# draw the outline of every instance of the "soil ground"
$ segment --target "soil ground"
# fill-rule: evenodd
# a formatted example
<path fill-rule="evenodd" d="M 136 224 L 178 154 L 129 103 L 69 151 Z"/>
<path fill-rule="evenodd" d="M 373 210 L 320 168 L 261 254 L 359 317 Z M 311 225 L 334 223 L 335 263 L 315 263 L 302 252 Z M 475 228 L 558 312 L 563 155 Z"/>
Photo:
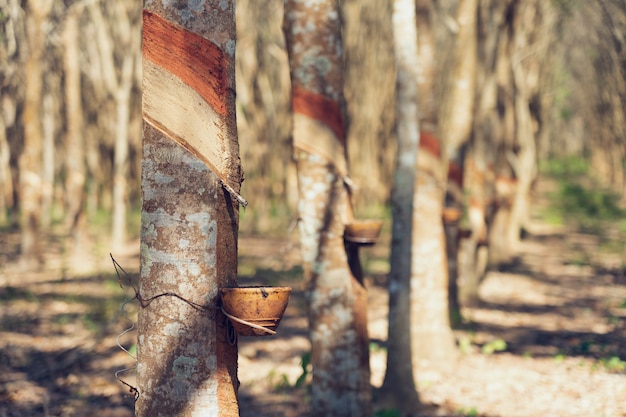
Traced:
<path fill-rule="evenodd" d="M 626 417 L 626 278 L 622 257 L 601 251 L 603 240 L 595 234 L 581 233 L 572 228 L 547 226 L 535 212 L 532 225 L 515 262 L 489 272 L 481 288 L 482 305 L 462 311 L 467 325 L 455 331 L 460 352 L 449 375 L 422 375 L 419 380 L 419 395 L 426 406 L 423 416 L 549 417 Z M 117 346 L 116 338 L 129 324 L 118 307 L 133 295 L 131 289 L 120 290 L 107 250 L 92 241 L 77 265 L 65 259 L 62 240 L 47 242 L 45 272 L 22 273 L 17 260 L 18 235 L 8 231 L 0 234 L 0 416 L 97 416 L 124 417 L 132 415 L 133 399 L 127 387 L 114 378 L 116 371 L 132 366 L 134 361 Z M 277 336 L 239 339 L 240 408 L 242 417 L 306 416 L 308 407 L 307 382 L 310 370 L 303 371 L 302 360 L 310 351 L 296 235 L 282 239 L 243 235 L 240 240 L 240 284 L 290 285 L 295 289 Z M 382 383 L 386 362 L 387 312 L 386 277 L 389 236 L 384 236 L 379 245 L 362 251 L 369 293 L 369 321 L 372 382 L 374 388 Z M 131 274 L 138 270 L 138 242 L 113 252 L 116 260 Z M 130 349 L 137 334 L 130 332 L 118 338 L 122 345 Z M 132 385 L 132 371 L 119 374 Z M 131 304 L 126 307 L 131 317 L 137 309 Z M 304 374 L 304 384 L 295 383 Z M 548 184 L 538 188 L 545 193 Z"/>

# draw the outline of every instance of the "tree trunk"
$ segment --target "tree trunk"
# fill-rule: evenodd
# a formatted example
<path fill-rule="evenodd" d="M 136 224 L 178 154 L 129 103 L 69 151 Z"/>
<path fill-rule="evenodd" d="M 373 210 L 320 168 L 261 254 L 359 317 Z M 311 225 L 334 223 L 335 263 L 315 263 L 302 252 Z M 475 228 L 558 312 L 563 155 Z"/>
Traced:
<path fill-rule="evenodd" d="M 0 30 L 2 34 L 0 45 L 0 70 L 3 80 L 2 100 L 0 106 L 2 110 L 0 138 L 0 186 L 4 209 L 0 216 L 0 224 L 15 226 L 19 223 L 18 200 L 19 179 L 18 174 L 18 155 L 22 146 L 14 146 L 23 143 L 24 139 L 23 123 L 18 120 L 19 107 L 23 101 L 23 77 L 19 76 L 24 66 L 28 49 L 25 41 L 18 42 L 27 38 L 23 22 L 24 14 L 20 0 L 10 0 L 4 2 L 0 7 L 0 12 L 4 17 Z"/>
<path fill-rule="evenodd" d="M 20 194 L 19 199 L 21 218 L 21 251 L 22 261 L 25 267 L 30 268 L 40 266 L 42 261 L 40 250 L 41 202 L 41 178 L 43 135 L 41 121 L 41 100 L 43 88 L 43 55 L 45 48 L 45 39 L 44 26 L 52 6 L 52 0 L 29 0 L 28 7 L 27 28 L 29 47 L 29 54 L 24 68 L 25 78 L 25 97 L 23 118 L 24 128 L 24 145 L 22 154 L 19 159 Z"/>
<path fill-rule="evenodd" d="M 80 14 L 77 10 L 73 10 L 68 13 L 65 21 L 64 36 L 64 45 L 65 49 L 64 60 L 65 88 L 66 122 L 67 127 L 65 161 L 66 172 L 65 185 L 65 217 L 67 233 L 71 236 L 71 250 L 72 256 L 80 257 L 84 256 L 81 250 L 82 246 L 81 237 L 85 223 L 81 218 L 83 214 L 85 179 L 85 142 L 83 134 L 83 123 L 79 41 L 79 20 Z"/>
<path fill-rule="evenodd" d="M 511 22 L 507 20 L 504 24 L 498 41 L 495 62 L 495 71 L 497 87 L 497 106 L 499 118 L 498 122 L 500 129 L 497 142 L 492 146 L 496 149 L 494 161 L 494 188 L 495 192 L 494 201 L 496 208 L 492 223 L 489 229 L 489 265 L 496 265 L 512 261 L 514 251 L 510 244 L 509 235 L 507 226 L 510 221 L 511 209 L 517 181 L 506 155 L 508 151 L 514 148 L 515 138 L 515 116 L 514 91 L 511 71 L 512 67 L 510 63 L 512 41 L 510 28 Z M 513 14 L 513 1 L 507 5 L 506 15 L 512 18 Z"/>
<path fill-rule="evenodd" d="M 436 48 L 432 23 L 433 3 L 429 0 L 419 0 L 417 8 L 418 48 L 421 77 L 419 84 L 421 121 L 420 148 L 418 152 L 416 186 L 413 203 L 413 222 L 411 288 L 411 328 L 413 364 L 418 376 L 420 371 L 446 372 L 451 369 L 456 358 L 455 342 L 450 325 L 448 309 L 448 277 L 445 239 L 442 219 L 446 178 L 443 163 L 440 143 L 435 134 L 437 126 L 435 91 L 434 86 L 435 66 L 434 61 Z"/>
<path fill-rule="evenodd" d="M 471 137 L 474 118 L 475 85 L 477 58 L 477 41 L 476 25 L 478 0 L 467 0 L 459 3 L 457 13 L 457 20 L 459 27 L 455 42 L 450 81 L 443 98 L 445 105 L 440 125 L 442 140 L 446 147 L 446 158 L 448 165 L 448 182 L 446 194 L 446 211 L 453 213 L 460 212 L 465 204 L 463 190 L 463 179 L 466 149 Z M 449 284 L 449 303 L 450 317 L 454 325 L 460 324 L 461 318 L 460 302 L 458 295 L 459 218 L 453 220 L 445 219 L 446 243 L 448 262 Z"/>
<path fill-rule="evenodd" d="M 337 1 L 327 0 L 311 5 L 293 1 L 285 2 L 284 29 L 291 71 L 294 124 L 294 143 L 300 191 L 299 206 L 301 247 L 306 276 L 309 286 L 309 320 L 312 351 L 313 380 L 311 390 L 312 416 L 372 416 L 365 289 L 362 282 L 352 274 L 344 246 L 343 233 L 347 219 L 351 214 L 349 195 L 344 182 L 347 175 L 344 117 L 342 113 L 343 97 L 343 70 L 340 16 Z"/>
<path fill-rule="evenodd" d="M 506 16 L 507 4 L 500 0 L 491 0 L 480 4 L 477 31 L 479 47 L 477 51 L 478 58 L 476 76 L 477 105 L 472 140 L 468 148 L 464 172 L 464 190 L 468 197 L 466 211 L 470 235 L 461 241 L 461 247 L 459 255 L 459 297 L 461 306 L 473 306 L 479 302 L 479 285 L 484 277 L 489 246 L 488 238 L 495 206 L 494 201 L 494 182 L 495 178 L 493 174 L 495 154 L 494 150 L 502 132 L 498 115 L 498 89 L 495 63 L 498 57 L 499 42 L 506 27 L 503 23 Z"/>
<path fill-rule="evenodd" d="M 130 108 L 134 63 L 134 58 L 130 53 L 124 57 L 121 71 L 119 84 L 115 94 L 116 112 L 116 122 L 114 157 L 113 190 L 112 245 L 116 247 L 122 246 L 126 240 L 127 222 L 126 218 L 127 214 L 129 160 L 129 142 Z"/>
<path fill-rule="evenodd" d="M 0 115 L 0 225 L 3 226 L 8 223 L 8 210 L 10 206 L 10 196 L 12 195 L 10 163 L 10 149 L 6 134 L 6 127 L 4 121 L 4 117 Z"/>
<path fill-rule="evenodd" d="M 416 389 L 413 369 L 411 327 L 411 261 L 413 226 L 413 203 L 419 139 L 418 100 L 418 77 L 417 32 L 414 0 L 395 0 L 392 17 L 392 25 L 394 33 L 394 48 L 396 59 L 396 100 L 397 134 L 398 146 L 394 179 L 394 187 L 391 194 L 392 214 L 393 218 L 389 281 L 389 323 L 387 345 L 387 364 L 385 377 L 377 403 L 391 409 L 396 409 L 405 414 L 414 413 L 419 406 L 419 397 Z"/>
<path fill-rule="evenodd" d="M 139 293 L 141 300 L 138 322 L 138 355 L 137 380 L 139 395 L 135 410 L 137 416 L 238 416 L 237 344 L 228 331 L 229 322 L 219 310 L 219 288 L 237 286 L 237 266 L 238 206 L 224 186 L 234 193 L 238 192 L 242 178 L 236 132 L 234 83 L 235 17 L 234 2 L 215 1 L 203 3 L 204 9 L 192 2 L 184 8 L 146 2 L 144 13 L 143 46 L 144 69 L 143 84 L 144 140 L 143 145 L 141 261 Z M 199 151 L 195 141 L 200 136 L 209 140 L 220 151 L 207 157 L 206 150 Z"/>
<path fill-rule="evenodd" d="M 53 203 L 55 175 L 55 129 L 56 115 L 54 111 L 54 95 L 51 91 L 46 91 L 42 99 L 42 131 L 43 135 L 42 158 L 42 178 L 41 201 L 41 223 L 42 231 L 47 231 L 51 224 L 51 218 Z"/>
<path fill-rule="evenodd" d="M 436 143 L 434 138 L 423 131 L 421 134 L 415 197 L 413 201 L 413 222 L 411 290 L 411 330 L 413 342 L 413 361 L 418 376 L 421 371 L 445 372 L 452 370 L 457 356 L 454 337 L 450 328 L 448 297 L 448 277 L 445 238 L 442 220 L 445 180 L 441 167 L 441 157 L 438 146 L 428 147 L 425 142 Z"/>
<path fill-rule="evenodd" d="M 491 190 L 493 182 L 493 174 L 490 167 L 488 151 L 489 144 L 485 132 L 477 131 L 472 145 L 469 149 L 465 169 L 465 188 L 469 196 L 467 207 L 467 216 L 469 228 L 469 236 L 461 241 L 461 246 L 459 256 L 459 280 L 458 293 L 460 305 L 464 307 L 477 305 L 479 301 L 479 286 L 485 274 L 488 251 L 488 229 L 491 224 L 491 218 L 494 210 Z"/>
<path fill-rule="evenodd" d="M 532 184 L 536 177 L 537 171 L 537 148 L 530 103 L 537 87 L 537 80 L 539 76 L 539 59 L 533 52 L 540 44 L 534 39 L 541 26 L 541 4 L 537 1 L 529 1 L 518 6 L 514 19 L 513 54 L 510 61 L 515 89 L 515 99 L 514 103 L 516 123 L 517 152 L 509 152 L 508 158 L 518 180 L 512 208 L 508 232 L 508 237 L 511 247 L 518 249 L 520 241 L 521 230 L 529 224 L 530 193 Z"/>

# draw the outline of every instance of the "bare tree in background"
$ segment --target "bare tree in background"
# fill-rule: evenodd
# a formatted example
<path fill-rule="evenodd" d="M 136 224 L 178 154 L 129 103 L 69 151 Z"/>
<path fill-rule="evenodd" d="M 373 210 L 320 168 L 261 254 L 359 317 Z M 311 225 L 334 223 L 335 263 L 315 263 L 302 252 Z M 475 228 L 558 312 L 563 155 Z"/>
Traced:
<path fill-rule="evenodd" d="M 498 107 L 499 92 L 497 80 L 496 65 L 499 48 L 506 26 L 506 17 L 507 3 L 499 0 L 480 3 L 477 28 L 478 46 L 477 50 L 476 93 L 476 106 L 473 133 L 465 158 L 464 173 L 464 191 L 466 195 L 465 207 L 470 235 L 462 240 L 459 256 L 458 285 L 459 303 L 463 306 L 475 305 L 479 302 L 478 289 L 486 271 L 489 229 L 495 208 L 494 195 L 495 178 L 494 171 L 495 149 L 502 131 L 502 122 L 499 116 Z"/>
<path fill-rule="evenodd" d="M 66 169 L 65 182 L 65 218 L 66 228 L 72 242 L 70 251 L 77 257 L 83 257 L 79 250 L 84 246 L 82 241 L 85 226 L 84 211 L 86 175 L 85 156 L 85 139 L 83 135 L 83 122 L 80 53 L 80 41 L 79 20 L 83 7 L 74 7 L 69 9 L 65 20 L 63 34 L 64 48 L 65 95 L 67 132 L 65 143 L 66 147 L 65 158 Z"/>
<path fill-rule="evenodd" d="M 413 203 L 419 140 L 418 87 L 418 71 L 419 67 L 417 45 L 417 30 L 414 0 L 395 0 L 393 4 L 392 24 L 394 33 L 394 50 L 396 58 L 396 106 L 398 151 L 391 199 L 393 220 L 389 280 L 389 321 L 387 349 L 387 364 L 384 382 L 378 394 L 377 402 L 385 407 L 398 410 L 405 414 L 415 413 L 419 406 L 419 398 L 417 393 L 413 371 L 411 324 L 411 287 L 413 220 Z"/>
<path fill-rule="evenodd" d="M 507 10 L 507 29 L 503 31 L 497 59 L 497 75 L 501 95 L 503 138 L 498 144 L 495 165 L 496 182 L 495 186 L 498 209 L 495 215 L 490 236 L 490 262 L 493 264 L 510 261 L 519 249 L 522 230 L 528 227 L 531 188 L 537 174 L 537 134 L 540 124 L 536 114 L 532 113 L 531 106 L 538 101 L 538 87 L 544 56 L 539 51 L 547 51 L 552 38 L 549 33 L 553 30 L 554 21 L 550 12 L 550 7 L 543 2 L 530 0 L 523 2 L 511 2 Z"/>
<path fill-rule="evenodd" d="M 126 241 L 127 224 L 126 220 L 127 212 L 129 160 L 129 146 L 131 107 L 131 95 L 136 62 L 134 54 L 128 52 L 138 50 L 139 35 L 135 32 L 131 21 L 137 4 L 132 2 L 118 2 L 109 3 L 106 7 L 111 7 L 112 25 L 108 26 L 99 4 L 91 4 L 88 8 L 97 32 L 98 49 L 100 54 L 101 72 L 106 89 L 114 98 L 115 110 L 113 181 L 112 245 L 117 248 Z M 121 61 L 121 65 L 116 65 L 117 60 Z"/>
<path fill-rule="evenodd" d="M 20 184 L 19 195 L 21 238 L 21 255 L 25 266 L 29 268 L 35 267 L 42 262 L 40 242 L 41 210 L 41 169 L 43 158 L 42 152 L 43 142 L 41 102 L 43 87 L 43 56 L 45 49 L 45 24 L 53 4 L 52 0 L 29 0 L 27 4 L 28 15 L 26 22 L 28 42 L 28 55 L 25 65 L 25 95 L 23 121 L 24 125 L 24 147 L 19 160 Z"/>
<path fill-rule="evenodd" d="M 235 417 L 239 415 L 237 397 L 237 342 L 229 333 L 227 320 L 219 310 L 219 288 L 237 285 L 238 204 L 224 186 L 236 194 L 243 179 L 240 165 L 235 116 L 235 3 L 215 0 L 202 3 L 188 2 L 184 6 L 146 1 L 143 17 L 143 96 L 144 130 L 142 187 L 143 192 L 140 285 L 141 306 L 138 321 L 137 381 L 139 394 L 135 410 L 138 417 L 207 415 Z M 206 146 L 200 150 L 197 146 L 200 140 Z"/>
<path fill-rule="evenodd" d="M 0 12 L 4 18 L 0 26 L 0 31 L 5 35 L 0 38 L 0 67 L 2 95 L 0 103 L 0 225 L 7 225 L 9 221 L 9 211 L 14 209 L 13 192 L 13 181 L 11 169 L 11 156 L 10 129 L 14 130 L 16 122 L 16 108 L 18 100 L 16 84 L 17 84 L 16 75 L 23 52 L 19 46 L 18 41 L 20 37 L 20 24 L 19 14 L 21 10 L 17 0 L 1 0 L 0 5 Z"/>
<path fill-rule="evenodd" d="M 299 184 L 299 199 L 300 237 L 305 276 L 308 282 L 308 309 L 312 355 L 313 377 L 311 392 L 312 416 L 368 416 L 372 415 L 365 289 L 362 282 L 352 274 L 345 249 L 343 236 L 346 223 L 352 215 L 346 183 L 348 171 L 346 162 L 345 125 L 343 107 L 343 63 L 340 13 L 337 0 L 326 0 L 312 3 L 292 1 L 285 2 L 284 28 L 291 72 L 294 121 L 294 146 Z"/>
<path fill-rule="evenodd" d="M 449 282 L 449 293 L 450 319 L 453 324 L 459 324 L 461 317 L 461 307 L 459 301 L 457 279 L 458 275 L 459 235 L 460 218 L 466 202 L 463 192 L 463 183 L 465 167 L 466 149 L 472 134 L 474 116 L 475 88 L 477 57 L 477 42 L 476 25 L 478 0 L 466 0 L 458 4 L 456 19 L 458 26 L 447 86 L 443 94 L 444 105 L 440 117 L 440 129 L 442 141 L 445 145 L 445 156 L 448 166 L 448 178 L 445 202 L 446 209 L 451 216 L 444 215 Z"/>

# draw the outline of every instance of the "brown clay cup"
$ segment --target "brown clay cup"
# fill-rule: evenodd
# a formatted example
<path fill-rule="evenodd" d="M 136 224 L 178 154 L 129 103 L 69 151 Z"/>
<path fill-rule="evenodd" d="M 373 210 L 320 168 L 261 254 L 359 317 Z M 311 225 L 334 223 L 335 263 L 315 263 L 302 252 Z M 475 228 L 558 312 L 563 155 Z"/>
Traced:
<path fill-rule="evenodd" d="M 224 311 L 235 318 L 230 318 L 233 327 L 238 334 L 242 336 L 265 336 L 274 334 L 286 309 L 291 291 L 290 287 L 256 287 L 221 288 L 220 292 Z M 261 328 L 251 326 L 240 321 L 244 321 Z"/>
<path fill-rule="evenodd" d="M 366 244 L 372 244 L 377 242 L 382 228 L 383 222 L 380 220 L 356 220 L 347 224 L 346 224 L 344 232 L 344 239 L 351 242 Z"/>

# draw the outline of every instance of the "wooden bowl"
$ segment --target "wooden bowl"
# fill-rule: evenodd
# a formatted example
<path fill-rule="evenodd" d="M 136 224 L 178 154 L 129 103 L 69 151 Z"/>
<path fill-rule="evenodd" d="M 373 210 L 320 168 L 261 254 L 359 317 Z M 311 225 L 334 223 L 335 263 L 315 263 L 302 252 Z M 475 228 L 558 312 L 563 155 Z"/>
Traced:
<path fill-rule="evenodd" d="M 356 220 L 347 224 L 346 224 L 344 232 L 344 239 L 351 242 L 366 244 L 372 244 L 377 242 L 382 228 L 383 222 L 379 220 Z"/>
<path fill-rule="evenodd" d="M 280 321 L 286 309 L 291 291 L 291 287 L 236 287 L 234 288 L 221 288 L 220 292 L 223 310 L 229 318 L 236 332 L 242 336 L 265 336 L 275 334 Z"/>

